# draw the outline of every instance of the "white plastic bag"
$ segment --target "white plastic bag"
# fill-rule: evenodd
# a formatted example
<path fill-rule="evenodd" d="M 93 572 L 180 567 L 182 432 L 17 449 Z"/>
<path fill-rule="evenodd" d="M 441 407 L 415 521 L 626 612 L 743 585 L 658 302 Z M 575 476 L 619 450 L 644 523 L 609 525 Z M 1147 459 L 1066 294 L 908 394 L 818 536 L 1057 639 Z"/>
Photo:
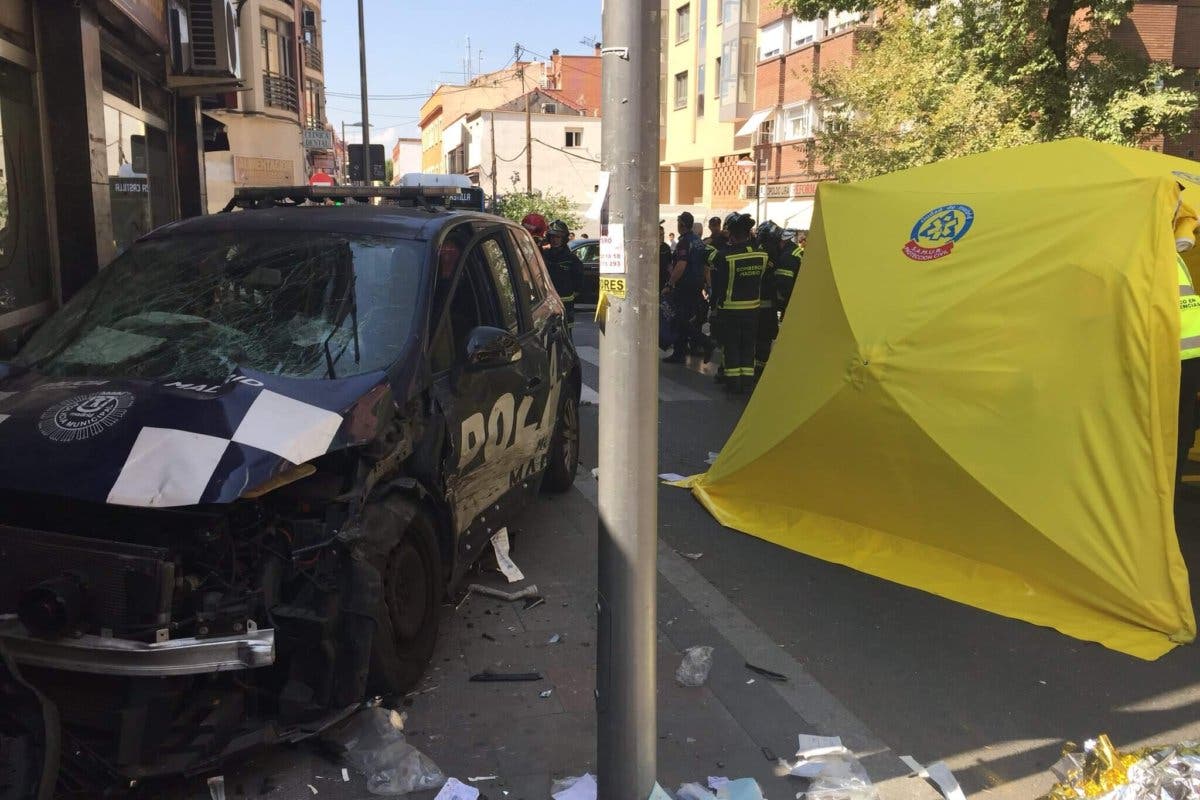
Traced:
<path fill-rule="evenodd" d="M 821 766 L 819 772 L 813 777 L 806 793 L 807 800 L 878 800 L 878 795 L 865 769 L 849 749 L 842 752 L 820 755 L 809 759 L 807 763 Z"/>
<path fill-rule="evenodd" d="M 693 687 L 701 686 L 707 681 L 712 665 L 713 646 L 696 646 L 687 649 L 675 676 L 678 683 L 684 686 Z"/>

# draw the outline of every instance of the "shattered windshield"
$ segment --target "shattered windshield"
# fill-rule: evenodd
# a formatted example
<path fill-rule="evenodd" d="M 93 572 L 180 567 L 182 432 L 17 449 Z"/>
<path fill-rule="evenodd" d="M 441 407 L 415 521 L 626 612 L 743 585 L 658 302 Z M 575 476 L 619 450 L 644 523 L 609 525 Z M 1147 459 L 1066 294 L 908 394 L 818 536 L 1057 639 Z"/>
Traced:
<path fill-rule="evenodd" d="M 342 377 L 385 368 L 398 358 L 414 319 L 424 247 L 418 241 L 324 233 L 242 232 L 181 236 L 138 243 L 117 258 L 38 330 L 15 361 L 51 375 L 125 377 L 159 380 L 224 379 L 236 366 L 288 377 Z"/>

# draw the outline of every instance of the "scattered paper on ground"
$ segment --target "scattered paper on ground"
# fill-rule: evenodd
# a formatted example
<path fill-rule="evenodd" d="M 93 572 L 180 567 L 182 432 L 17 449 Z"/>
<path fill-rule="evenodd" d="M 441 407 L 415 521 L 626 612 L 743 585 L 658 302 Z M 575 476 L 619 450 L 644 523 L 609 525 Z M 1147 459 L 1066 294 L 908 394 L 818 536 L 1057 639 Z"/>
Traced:
<path fill-rule="evenodd" d="M 464 784 L 454 778 L 449 778 L 437 795 L 435 796 L 434 800 L 477 800 L 480 794 L 479 790 L 475 788 Z"/>
<path fill-rule="evenodd" d="M 498 566 L 510 584 L 511 583 L 524 580 L 524 576 L 509 554 L 510 545 L 507 528 L 505 527 L 496 532 L 491 539 Z"/>
<path fill-rule="evenodd" d="M 663 473 L 658 476 L 663 482 L 672 483 L 684 480 L 686 476 L 675 473 Z"/>

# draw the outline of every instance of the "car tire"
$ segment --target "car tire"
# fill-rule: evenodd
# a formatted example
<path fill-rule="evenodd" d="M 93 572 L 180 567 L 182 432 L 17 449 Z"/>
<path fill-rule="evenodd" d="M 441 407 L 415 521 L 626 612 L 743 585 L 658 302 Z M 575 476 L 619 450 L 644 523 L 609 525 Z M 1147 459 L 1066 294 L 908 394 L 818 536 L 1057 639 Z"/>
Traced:
<path fill-rule="evenodd" d="M 542 485 L 545 490 L 555 493 L 562 493 L 568 491 L 574 483 L 579 461 L 580 441 L 579 400 L 572 390 L 563 399 L 558 420 L 548 452 L 548 464 Z"/>
<path fill-rule="evenodd" d="M 418 512 L 403 524 L 408 515 L 402 501 L 395 499 L 385 499 L 364 511 L 364 526 L 405 527 L 391 535 L 397 543 L 374 564 L 382 577 L 382 589 L 376 616 L 376 632 L 372 643 L 368 684 L 372 694 L 397 695 L 411 690 L 421 678 L 432 657 L 438 634 L 441 600 L 444 590 L 440 554 L 433 523 L 425 514 Z"/>

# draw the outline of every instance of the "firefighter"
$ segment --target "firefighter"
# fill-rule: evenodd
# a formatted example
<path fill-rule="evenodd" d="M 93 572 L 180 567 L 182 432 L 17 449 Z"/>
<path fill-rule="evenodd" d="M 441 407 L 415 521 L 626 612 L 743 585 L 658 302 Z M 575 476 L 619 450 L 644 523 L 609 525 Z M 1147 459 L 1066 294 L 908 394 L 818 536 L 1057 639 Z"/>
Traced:
<path fill-rule="evenodd" d="M 747 214 L 736 214 L 727 219 L 729 240 L 727 245 L 719 250 L 713 262 L 712 275 L 715 312 L 723 353 L 724 383 L 728 391 L 747 394 L 753 389 L 754 375 L 755 334 L 760 302 L 762 277 L 767 268 L 768 256 L 750 242 L 755 221 Z"/>
<path fill-rule="evenodd" d="M 570 235 L 567 225 L 562 220 L 556 220 L 547 227 L 546 238 L 548 245 L 543 254 L 545 262 L 555 288 L 564 304 L 568 328 L 573 327 L 576 295 L 582 282 L 583 264 L 568 246 Z"/>
<path fill-rule="evenodd" d="M 523 218 L 521 224 L 533 237 L 539 248 L 543 248 L 545 239 L 547 234 L 547 222 L 544 216 L 535 212 L 531 212 Z"/>
<path fill-rule="evenodd" d="M 780 320 L 785 316 L 788 303 L 790 299 L 795 280 L 801 265 L 804 253 L 804 241 L 803 234 L 798 231 L 791 231 L 791 237 L 787 236 L 788 231 L 784 231 L 779 256 L 776 262 L 775 279 L 775 298 Z"/>
<path fill-rule="evenodd" d="M 781 238 L 782 230 L 778 225 L 769 220 L 759 224 L 757 235 L 757 246 L 768 255 L 768 264 L 762 278 L 760 293 L 760 304 L 756 330 L 755 363 L 755 376 L 760 377 L 764 370 L 771 351 L 772 345 L 779 332 L 779 321 L 776 308 L 776 275 L 783 249 Z"/>

